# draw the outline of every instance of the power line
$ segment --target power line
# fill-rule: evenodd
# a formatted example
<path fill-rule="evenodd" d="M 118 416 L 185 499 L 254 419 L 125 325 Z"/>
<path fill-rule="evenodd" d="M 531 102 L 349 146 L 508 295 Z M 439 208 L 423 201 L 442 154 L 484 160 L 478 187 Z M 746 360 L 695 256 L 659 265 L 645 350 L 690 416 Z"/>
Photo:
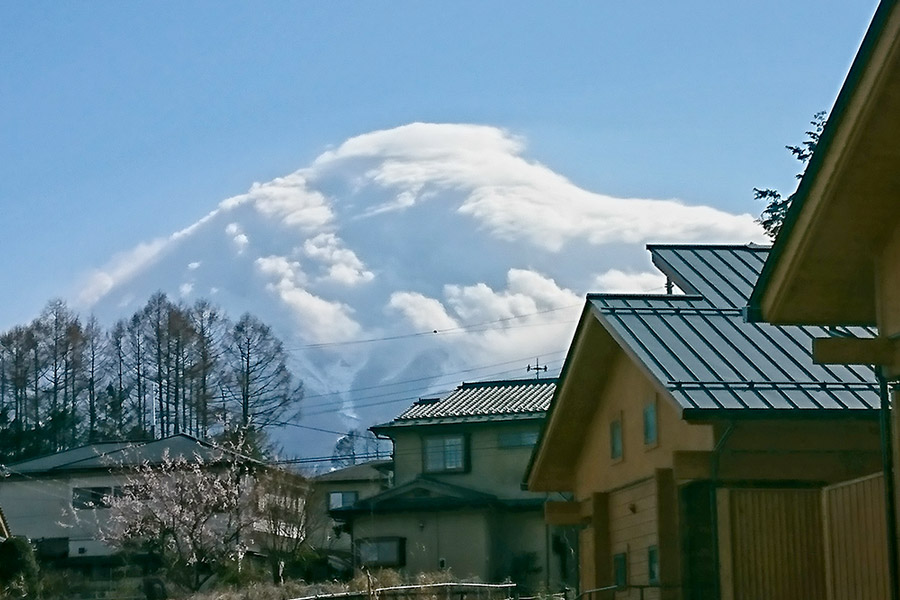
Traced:
<path fill-rule="evenodd" d="M 483 331 L 488 329 L 476 329 L 487 326 L 526 318 L 543 314 L 567 310 L 581 306 L 581 304 L 575 304 L 518 315 L 443 329 L 435 329 L 395 335 L 334 342 L 326 342 L 303 345 L 287 349 L 295 351 L 299 350 L 365 344 L 427 336 L 442 335 L 472 331 Z M 527 327 L 566 323 L 568 320 L 548 323 L 534 324 L 525 324 L 509 328 Z"/>
<path fill-rule="evenodd" d="M 403 385 L 409 383 L 414 383 L 447 379 L 459 375 L 496 367 L 529 361 L 533 358 L 533 354 L 526 357 L 522 357 L 496 363 L 448 372 L 432 377 L 420 377 L 388 383 L 317 394 L 304 396 L 303 400 L 311 398 L 324 398 L 344 394 L 350 394 L 354 392 L 372 390 Z M 397 393 L 406 393 L 420 389 L 429 389 L 437 385 L 446 385 L 435 383 L 430 385 L 421 387 L 401 390 Z M 537 353 L 541 356 L 547 356 L 564 355 L 565 350 L 558 350 L 551 352 Z M 483 375 L 481 377 L 492 377 L 496 375 L 514 372 L 515 370 L 510 369 Z M 307 404 L 305 408 L 314 408 L 331 405 L 330 401 L 322 403 Z M 375 395 L 358 397 L 355 399 L 363 400 L 382 396 Z"/>

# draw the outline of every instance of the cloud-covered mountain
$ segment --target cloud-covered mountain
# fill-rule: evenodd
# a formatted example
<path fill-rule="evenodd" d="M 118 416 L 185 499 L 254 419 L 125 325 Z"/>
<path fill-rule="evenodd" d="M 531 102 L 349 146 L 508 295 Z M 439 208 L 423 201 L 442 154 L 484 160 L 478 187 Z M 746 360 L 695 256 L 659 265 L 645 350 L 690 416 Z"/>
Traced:
<path fill-rule="evenodd" d="M 307 385 L 302 425 L 339 432 L 391 418 L 417 396 L 449 389 L 462 380 L 526 376 L 525 365 L 536 357 L 558 369 L 587 291 L 648 291 L 664 284 L 651 267 L 643 245 L 648 242 L 761 242 L 762 232 L 750 215 L 734 215 L 706 206 L 691 206 L 678 201 L 612 197 L 579 188 L 563 176 L 526 157 L 524 140 L 497 128 L 477 125 L 416 123 L 357 136 L 320 155 L 312 164 L 272 181 L 253 184 L 247 193 L 224 200 L 203 218 L 166 238 L 146 241 L 116 257 L 85 280 L 75 303 L 107 320 L 132 313 L 158 288 L 177 299 L 209 298 L 235 317 L 248 310 L 274 326 L 296 357 L 297 369 Z M 308 454 L 329 452 L 335 435 L 295 428 L 287 448 Z"/>

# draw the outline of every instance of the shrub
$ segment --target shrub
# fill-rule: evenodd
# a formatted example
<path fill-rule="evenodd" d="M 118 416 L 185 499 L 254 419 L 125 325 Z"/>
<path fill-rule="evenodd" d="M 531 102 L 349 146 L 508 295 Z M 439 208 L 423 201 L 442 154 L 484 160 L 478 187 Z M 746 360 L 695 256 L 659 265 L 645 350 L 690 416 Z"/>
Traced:
<path fill-rule="evenodd" d="M 32 547 L 28 541 L 22 538 L 14 537 L 0 542 L 0 588 L 5 597 L 37 597 L 39 589 L 39 571 Z"/>

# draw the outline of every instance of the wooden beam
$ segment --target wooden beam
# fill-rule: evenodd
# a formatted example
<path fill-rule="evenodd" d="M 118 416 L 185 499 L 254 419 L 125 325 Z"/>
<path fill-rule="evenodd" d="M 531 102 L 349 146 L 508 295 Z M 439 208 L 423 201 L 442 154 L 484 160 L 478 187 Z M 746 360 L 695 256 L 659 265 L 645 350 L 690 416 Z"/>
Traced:
<path fill-rule="evenodd" d="M 679 508 L 678 489 L 672 469 L 656 469 L 658 541 L 659 572 L 660 582 L 664 587 L 660 592 L 661 600 L 679 600 L 681 596 L 682 571 L 681 564 L 681 541 L 679 535 Z"/>
<path fill-rule="evenodd" d="M 585 516 L 585 507 L 590 508 L 590 504 L 585 502 L 565 501 L 549 501 L 544 504 L 544 516 L 545 522 L 549 525 L 557 525 L 561 526 L 578 525 L 584 524 L 590 521 L 591 515 Z"/>
<path fill-rule="evenodd" d="M 866 339 L 834 337 L 832 338 L 817 338 L 813 340 L 813 358 L 816 363 L 825 364 L 871 364 L 887 366 L 897 365 L 900 361 L 900 341 L 883 337 Z"/>
<path fill-rule="evenodd" d="M 710 479 L 711 475 L 711 468 L 712 452 L 706 451 L 675 451 L 673 454 L 673 466 L 674 476 L 676 480 Z"/>
<path fill-rule="evenodd" d="M 718 477 L 720 481 L 750 480 L 769 481 L 787 480 L 798 481 L 823 481 L 832 482 L 850 479 L 879 470 L 881 466 L 881 456 L 879 450 L 843 450 L 833 451 L 813 450 L 755 451 L 751 450 L 733 451 L 726 450 L 721 453 Z M 673 468 L 675 479 L 680 481 L 711 479 L 712 452 L 698 451 L 675 451 L 673 455 Z"/>

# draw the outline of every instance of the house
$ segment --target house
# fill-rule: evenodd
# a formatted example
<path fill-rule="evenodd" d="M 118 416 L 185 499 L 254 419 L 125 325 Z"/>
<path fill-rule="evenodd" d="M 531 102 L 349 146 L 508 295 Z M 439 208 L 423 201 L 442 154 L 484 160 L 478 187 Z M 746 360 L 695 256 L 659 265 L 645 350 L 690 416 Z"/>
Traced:
<path fill-rule="evenodd" d="M 895 0 L 881 1 L 823 130 L 818 145 L 801 180 L 780 233 L 746 309 L 750 320 L 786 324 L 809 324 L 833 327 L 852 325 L 874 326 L 879 334 L 872 340 L 818 338 L 812 343 L 814 358 L 821 363 L 876 364 L 884 387 L 882 396 L 884 465 L 889 545 L 893 598 L 899 598 L 897 500 L 900 495 L 900 412 L 897 408 L 900 373 L 900 182 L 900 94 L 900 8 Z"/>
<path fill-rule="evenodd" d="M 556 384 L 555 378 L 465 383 L 444 397 L 421 399 L 392 421 L 372 428 L 373 433 L 393 440 L 394 487 L 331 513 L 347 522 L 360 565 L 400 568 L 413 573 L 450 568 L 457 576 L 479 578 L 483 581 L 501 581 L 509 578 L 528 588 L 560 589 L 575 567 L 566 529 L 545 526 L 541 510 L 547 495 L 524 491 L 521 484 L 526 466 Z"/>
<path fill-rule="evenodd" d="M 313 547 L 333 551 L 344 551 L 349 554 L 352 548 L 350 537 L 330 516 L 328 511 L 350 506 L 358 501 L 380 493 L 389 487 L 393 476 L 393 464 L 391 460 L 379 459 L 352 465 L 316 476 L 312 481 L 315 492 L 313 497 L 315 516 L 310 540 Z"/>
<path fill-rule="evenodd" d="M 570 493 L 572 500 L 547 502 L 547 523 L 579 526 L 581 592 L 607 588 L 595 598 L 825 598 L 827 560 L 823 541 L 833 532 L 822 523 L 845 527 L 826 500 L 841 495 L 833 486 L 878 472 L 881 458 L 878 437 L 878 391 L 871 368 L 860 366 L 824 366 L 813 363 L 808 341 L 830 334 L 823 328 L 746 323 L 742 311 L 770 250 L 756 245 L 650 245 L 653 263 L 682 294 L 589 294 L 526 478 L 530 491 Z M 875 510 L 872 524 L 858 524 L 860 535 L 884 535 Z M 871 330 L 839 331 L 831 333 L 872 336 Z M 868 502 L 877 507 L 877 493 Z"/>
<path fill-rule="evenodd" d="M 161 464 L 167 456 L 201 457 L 206 464 L 213 465 L 225 459 L 225 451 L 187 435 L 181 434 L 158 440 L 134 442 L 101 442 L 8 465 L 0 482 L 0 500 L 12 529 L 33 541 L 39 559 L 65 565 L 90 565 L 108 562 L 116 552 L 100 539 L 100 529 L 109 521 L 108 500 L 121 490 L 131 469 L 140 464 Z"/>

